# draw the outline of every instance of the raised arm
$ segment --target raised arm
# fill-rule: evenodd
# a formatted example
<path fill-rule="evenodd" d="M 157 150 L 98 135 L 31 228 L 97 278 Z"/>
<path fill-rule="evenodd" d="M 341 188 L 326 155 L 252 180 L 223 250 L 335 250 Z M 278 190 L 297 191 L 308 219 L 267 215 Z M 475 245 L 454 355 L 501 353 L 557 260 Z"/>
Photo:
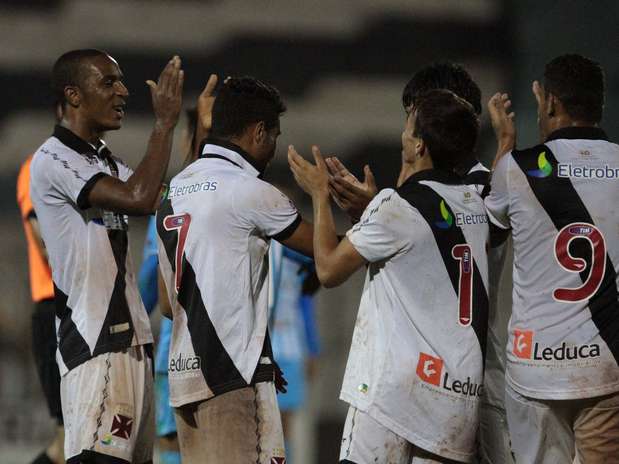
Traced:
<path fill-rule="evenodd" d="M 497 152 L 491 168 L 494 168 L 501 157 L 515 148 L 516 140 L 516 130 L 514 122 L 515 113 L 511 111 L 511 101 L 507 93 L 497 93 L 490 98 L 488 104 L 488 108 L 491 121 L 495 134 L 497 142 Z"/>
<path fill-rule="evenodd" d="M 360 182 L 345 166 L 336 156 L 325 159 L 326 166 L 330 174 L 329 181 L 329 191 L 333 199 L 340 208 L 348 214 L 353 223 L 358 221 L 367 206 L 377 193 L 377 188 L 375 182 L 374 176 L 368 164 L 364 168 L 364 183 Z"/>
<path fill-rule="evenodd" d="M 184 74 L 181 68 L 181 60 L 176 55 L 166 66 L 162 72 L 157 83 L 150 81 L 146 81 L 150 88 L 155 120 L 155 124 L 150 137 L 145 155 L 133 174 L 125 182 L 112 176 L 104 176 L 98 179 L 90 190 L 87 199 L 89 205 L 120 213 L 135 215 L 144 215 L 153 213 L 164 177 L 168 166 L 172 145 L 174 129 L 177 123 L 182 103 L 182 94 Z"/>
<path fill-rule="evenodd" d="M 218 80 L 218 76 L 214 74 L 211 74 L 204 89 L 203 90 L 198 99 L 197 106 L 197 120 L 196 131 L 194 135 L 194 154 L 193 152 L 194 159 L 198 157 L 199 153 L 198 152 L 201 142 L 209 135 L 212 125 L 212 110 L 215 99 L 215 90 Z"/>
<path fill-rule="evenodd" d="M 288 160 L 296 181 L 302 189 L 312 196 L 314 216 L 313 246 L 314 256 L 318 278 L 325 287 L 333 287 L 342 283 L 358 269 L 365 264 L 365 260 L 346 238 L 339 242 L 337 235 L 329 198 L 329 176 L 327 167 L 317 146 L 313 146 L 312 150 L 316 164 L 312 164 L 303 159 L 291 145 L 288 152 Z"/>

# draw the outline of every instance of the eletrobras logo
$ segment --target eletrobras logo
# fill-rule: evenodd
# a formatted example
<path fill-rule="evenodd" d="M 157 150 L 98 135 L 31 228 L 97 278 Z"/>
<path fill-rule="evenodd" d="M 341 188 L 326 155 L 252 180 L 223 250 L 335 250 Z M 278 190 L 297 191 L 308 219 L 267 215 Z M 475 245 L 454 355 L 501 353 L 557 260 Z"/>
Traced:
<path fill-rule="evenodd" d="M 564 341 L 557 347 L 542 346 L 540 343 L 534 341 L 534 331 L 530 330 L 524 330 L 514 329 L 513 354 L 517 357 L 523 359 L 531 359 L 541 361 L 558 361 L 583 359 L 600 357 L 600 348 L 598 344 L 568 345 Z"/>
<path fill-rule="evenodd" d="M 458 212 L 452 213 L 443 198 L 441 200 L 439 206 L 440 215 L 443 220 L 435 221 L 435 225 L 442 230 L 448 230 L 454 223 L 454 214 L 455 216 L 455 222 L 457 226 L 484 224 L 488 222 L 487 215 L 485 214 L 474 214 Z"/>
<path fill-rule="evenodd" d="M 201 358 L 198 356 L 184 356 L 182 352 L 176 357 L 170 358 L 168 368 L 169 373 L 179 373 L 195 371 L 201 369 Z"/>
<path fill-rule="evenodd" d="M 465 381 L 458 379 L 451 379 L 446 370 L 443 374 L 444 363 L 442 359 L 425 353 L 421 352 L 419 358 L 416 370 L 417 376 L 423 381 L 447 391 L 465 396 L 481 396 L 483 392 L 483 385 L 474 383 L 471 380 L 468 376 Z"/>
<path fill-rule="evenodd" d="M 533 177 L 544 178 L 549 176 L 553 171 L 552 166 L 548 161 L 546 157 L 546 152 L 544 151 L 538 155 L 537 166 L 538 164 L 538 169 L 532 170 L 528 170 L 527 174 Z"/>

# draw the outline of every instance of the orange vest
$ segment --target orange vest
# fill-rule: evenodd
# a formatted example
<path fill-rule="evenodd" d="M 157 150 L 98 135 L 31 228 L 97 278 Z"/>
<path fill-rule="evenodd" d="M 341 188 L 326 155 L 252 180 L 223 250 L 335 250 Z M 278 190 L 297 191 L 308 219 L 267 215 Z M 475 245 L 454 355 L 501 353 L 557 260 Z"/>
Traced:
<path fill-rule="evenodd" d="M 31 154 L 20 168 L 17 180 L 17 202 L 20 209 L 28 246 L 29 269 L 31 292 L 33 301 L 38 302 L 45 299 L 53 298 L 54 294 L 51 270 L 45 258 L 40 252 L 36 242 L 33 236 L 33 231 L 30 223 L 28 219 L 34 212 L 30 196 L 30 165 L 32 158 Z"/>

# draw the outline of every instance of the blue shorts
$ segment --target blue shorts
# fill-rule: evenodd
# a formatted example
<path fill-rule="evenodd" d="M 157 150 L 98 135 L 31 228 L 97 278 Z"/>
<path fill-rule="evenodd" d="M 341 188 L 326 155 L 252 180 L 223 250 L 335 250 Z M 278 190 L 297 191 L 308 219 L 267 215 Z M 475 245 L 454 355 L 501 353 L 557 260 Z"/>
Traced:
<path fill-rule="evenodd" d="M 285 411 L 296 410 L 302 407 L 305 401 L 305 366 L 303 361 L 281 359 L 276 361 L 285 375 L 284 376 L 288 383 L 287 387 L 287 392 L 284 394 L 279 393 L 277 396 L 280 410 Z"/>
<path fill-rule="evenodd" d="M 177 431 L 173 409 L 169 404 L 169 391 L 168 374 L 155 373 L 155 393 L 156 415 L 156 435 L 161 437 L 177 433 Z"/>

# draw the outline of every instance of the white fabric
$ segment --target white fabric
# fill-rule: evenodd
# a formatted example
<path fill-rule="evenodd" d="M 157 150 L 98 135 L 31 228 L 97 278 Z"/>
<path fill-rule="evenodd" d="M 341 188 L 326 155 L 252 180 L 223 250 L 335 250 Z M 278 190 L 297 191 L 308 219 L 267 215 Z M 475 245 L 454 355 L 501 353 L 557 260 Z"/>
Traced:
<path fill-rule="evenodd" d="M 82 189 L 93 176 L 102 174 L 113 175 L 110 166 L 99 157 L 82 155 L 64 144 L 57 137 L 50 137 L 35 153 L 31 166 L 31 196 L 48 254 L 54 283 L 68 298 L 66 306 L 72 310 L 71 319 L 90 351 L 81 360 L 89 359 L 94 351 L 107 315 L 118 269 L 107 232 L 128 228 L 126 216 L 104 211 L 97 208 L 80 209 L 76 203 Z M 138 291 L 130 252 L 126 256 L 125 294 L 134 330 L 134 335 L 130 345 L 148 344 L 153 342 L 149 320 Z M 120 180 L 126 180 L 131 174 L 131 170 L 116 158 Z M 70 363 L 76 359 L 64 359 L 58 350 L 57 359 L 62 376 L 69 371 L 65 362 Z M 129 326 L 111 328 L 117 331 L 127 330 Z M 62 347 L 65 340 L 61 338 Z"/>
<path fill-rule="evenodd" d="M 258 171 L 238 153 L 221 146 L 206 144 L 203 153 L 220 155 L 227 159 L 201 157 L 172 179 L 168 196 L 174 214 L 190 214 L 191 222 L 186 237 L 184 252 L 185 259 L 192 267 L 204 306 L 218 338 L 246 385 L 252 380 L 264 345 L 267 328 L 268 298 L 268 255 L 270 238 L 285 230 L 298 219 L 298 212 L 289 199 L 273 186 L 257 178 Z M 170 364 L 178 359 L 198 359 L 200 364 L 217 361 L 206 359 L 206 353 L 195 352 L 188 326 L 187 311 L 177 300 L 175 276 L 161 237 L 161 224 L 165 219 L 160 210 L 157 217 L 159 234 L 159 261 L 173 309 L 174 321 L 170 355 Z M 169 368 L 171 405 L 178 406 L 212 397 L 217 386 L 208 384 L 199 368 L 189 371 Z"/>
<path fill-rule="evenodd" d="M 555 255 L 555 241 L 559 232 L 531 189 L 527 176 L 513 158 L 520 155 L 509 153 L 500 160 L 492 176 L 492 191 L 485 201 L 491 220 L 498 226 L 512 229 L 514 252 L 513 279 L 513 311 L 509 326 L 509 340 L 507 346 L 507 382 L 519 393 L 533 398 L 560 399 L 586 398 L 619 391 L 619 367 L 610 350 L 593 321 L 587 300 L 576 302 L 557 301 L 552 295 L 556 288 L 578 288 L 584 284 L 578 272 L 569 272 L 560 266 Z M 617 178 L 584 178 L 573 175 L 569 179 L 605 240 L 607 251 L 616 272 L 619 271 L 619 183 Z M 558 139 L 545 144 L 558 161 L 560 173 L 566 174 L 569 166 L 619 168 L 619 146 L 602 140 Z M 552 197 L 553 188 L 549 185 L 548 194 L 553 202 L 565 202 L 560 196 Z M 576 359 L 567 359 L 566 350 L 581 352 Z M 571 205 L 563 205 L 564 214 L 569 214 Z M 542 359 L 543 350 L 553 353 Z M 546 182 L 550 182 L 557 173 L 553 173 Z M 546 148 L 540 147 L 540 153 Z"/>
<path fill-rule="evenodd" d="M 122 459 L 134 463 L 144 463 L 152 459 L 155 425 L 152 359 L 146 355 L 143 346 L 129 348 L 126 352 L 100 354 L 73 369 L 61 379 L 61 398 L 65 431 L 65 446 L 64 450 L 66 459 L 79 455 L 83 451 L 90 451 Z"/>
<path fill-rule="evenodd" d="M 229 464 L 286 464 L 286 456 L 281 418 L 273 382 L 262 382 L 254 386 L 238 389 L 197 404 L 175 409 L 175 419 L 177 424 L 182 464 L 224 463 Z"/>
<path fill-rule="evenodd" d="M 471 174 L 480 171 L 485 172 L 489 172 L 489 169 L 484 166 L 481 162 L 477 162 L 476 164 L 471 167 L 467 174 Z M 480 184 L 467 184 L 471 187 L 474 188 L 477 192 L 477 193 L 481 195 L 483 191 L 486 186 L 486 184 L 482 183 Z"/>
<path fill-rule="evenodd" d="M 390 464 L 434 464 L 455 462 L 450 460 L 425 452 L 383 426 L 363 412 L 351 406 L 348 411 L 344 427 L 339 457 L 340 461 L 345 460 L 358 464 L 371 464 L 375 463 Z"/>
<path fill-rule="evenodd" d="M 458 298 L 450 280 L 431 228 L 418 210 L 391 189 L 380 191 L 367 207 L 359 223 L 347 233 L 347 237 L 358 252 L 370 262 L 362 295 L 344 380 L 340 397 L 404 439 L 430 452 L 452 459 L 468 461 L 474 452 L 483 369 L 480 345 L 472 327 L 460 326 L 458 319 Z M 472 251 L 473 258 L 487 288 L 487 261 L 485 248 L 488 237 L 488 227 L 482 200 L 471 188 L 461 185 L 455 186 L 429 181 L 421 181 L 440 195 L 455 214 L 475 215 L 483 219 L 482 223 L 462 225 L 464 236 Z M 462 383 L 468 382 L 467 390 L 474 392 L 473 396 L 448 390 L 456 379 Z"/>

